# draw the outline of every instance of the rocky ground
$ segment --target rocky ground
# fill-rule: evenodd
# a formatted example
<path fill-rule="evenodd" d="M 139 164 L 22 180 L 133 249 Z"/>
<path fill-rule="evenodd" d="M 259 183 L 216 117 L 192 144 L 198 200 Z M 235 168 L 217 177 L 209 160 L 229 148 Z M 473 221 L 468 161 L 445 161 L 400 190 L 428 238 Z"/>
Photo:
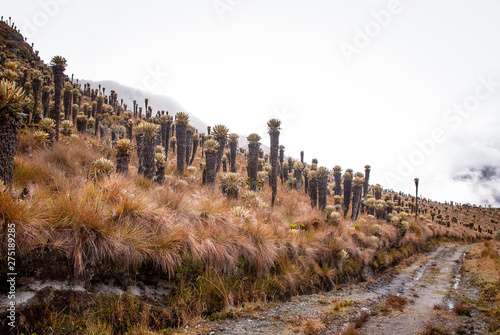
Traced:
<path fill-rule="evenodd" d="M 441 246 L 431 253 L 413 258 L 409 266 L 400 266 L 379 277 L 360 284 L 343 286 L 336 290 L 327 293 L 298 296 L 287 302 L 265 306 L 255 306 L 233 314 L 229 311 L 224 320 L 202 322 L 194 326 L 183 329 L 183 333 L 194 334 L 226 334 L 231 335 L 254 334 L 353 334 L 357 331 L 361 334 L 420 334 L 433 328 L 435 334 L 487 334 L 482 313 L 472 310 L 457 314 L 455 306 L 460 301 L 476 299 L 478 291 L 470 284 L 469 278 L 463 278 L 460 270 L 465 254 L 470 246 L 451 244 Z"/>

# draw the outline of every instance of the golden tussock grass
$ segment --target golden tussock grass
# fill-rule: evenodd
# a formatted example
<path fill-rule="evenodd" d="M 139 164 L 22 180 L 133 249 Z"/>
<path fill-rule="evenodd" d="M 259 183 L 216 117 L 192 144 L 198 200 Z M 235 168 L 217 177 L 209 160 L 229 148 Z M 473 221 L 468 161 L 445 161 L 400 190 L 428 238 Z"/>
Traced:
<path fill-rule="evenodd" d="M 466 274 L 472 277 L 474 282 L 480 289 L 480 293 L 478 299 L 475 303 L 476 306 L 482 306 L 487 313 L 489 326 L 488 327 L 489 332 L 495 334 L 500 331 L 500 242 L 496 241 L 487 241 L 483 243 L 475 245 L 467 254 L 463 265 L 461 271 Z M 462 302 L 456 311 L 459 314 L 469 314 L 473 306 Z"/>

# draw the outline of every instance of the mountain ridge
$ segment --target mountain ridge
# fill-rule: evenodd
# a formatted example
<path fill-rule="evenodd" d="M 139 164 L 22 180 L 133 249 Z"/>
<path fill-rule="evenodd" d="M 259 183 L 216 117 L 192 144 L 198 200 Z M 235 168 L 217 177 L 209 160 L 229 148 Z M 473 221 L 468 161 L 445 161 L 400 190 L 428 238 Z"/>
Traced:
<path fill-rule="evenodd" d="M 113 89 L 118 95 L 118 100 L 123 99 L 128 109 L 132 109 L 133 102 L 135 99 L 139 107 L 144 107 L 144 100 L 148 98 L 148 105 L 152 107 L 154 116 L 157 111 L 168 111 L 170 115 L 175 116 L 176 113 L 181 112 L 188 113 L 190 117 L 190 124 L 197 128 L 199 132 L 206 132 L 208 124 L 200 118 L 186 110 L 175 98 L 165 95 L 155 94 L 136 88 L 122 84 L 112 80 L 101 80 L 79 79 L 79 83 L 83 84 L 88 83 L 95 88 L 100 84 L 108 92 Z"/>

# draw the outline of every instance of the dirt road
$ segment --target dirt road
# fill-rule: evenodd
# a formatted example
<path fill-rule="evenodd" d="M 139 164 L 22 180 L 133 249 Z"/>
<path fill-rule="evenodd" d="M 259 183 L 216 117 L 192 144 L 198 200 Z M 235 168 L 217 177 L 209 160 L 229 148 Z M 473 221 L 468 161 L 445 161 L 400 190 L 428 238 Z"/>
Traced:
<path fill-rule="evenodd" d="M 453 334 L 483 334 L 480 324 L 474 324 L 474 318 L 462 319 L 451 313 L 455 303 L 456 291 L 469 291 L 474 294 L 473 289 L 464 286 L 459 270 L 468 246 L 456 245 L 442 245 L 431 253 L 418 257 L 409 267 L 401 267 L 392 273 L 370 282 L 352 286 L 346 286 L 328 293 L 299 296 L 287 302 L 277 304 L 262 310 L 249 312 L 239 318 L 199 324 L 191 328 L 184 329 L 184 333 L 197 334 L 226 334 L 230 335 L 253 334 L 343 334 L 349 326 L 356 325 L 360 334 L 420 334 L 427 326 L 445 321 L 447 325 L 453 328 Z M 402 303 L 401 310 L 395 308 L 398 302 Z"/>
<path fill-rule="evenodd" d="M 361 334 L 418 334 L 424 329 L 426 325 L 431 323 L 435 317 L 433 311 L 435 306 L 443 307 L 449 310 L 453 309 L 455 302 L 446 297 L 452 296 L 452 291 L 457 289 L 460 285 L 460 276 L 458 272 L 462 263 L 467 246 L 443 246 L 427 256 L 427 260 L 423 266 L 421 264 L 422 260 L 418 261 L 409 267 L 401 271 L 390 284 L 376 291 L 381 297 L 388 294 L 398 295 L 408 302 L 401 312 L 397 311 L 386 315 L 382 313 L 369 318 L 360 330 Z"/>

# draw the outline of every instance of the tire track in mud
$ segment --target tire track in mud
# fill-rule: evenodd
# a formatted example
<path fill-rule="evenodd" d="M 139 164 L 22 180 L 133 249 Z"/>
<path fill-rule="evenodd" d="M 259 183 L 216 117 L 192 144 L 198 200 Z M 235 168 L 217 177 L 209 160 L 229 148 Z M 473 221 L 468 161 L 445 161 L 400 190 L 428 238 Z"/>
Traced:
<path fill-rule="evenodd" d="M 433 312 L 434 306 L 443 306 L 451 310 L 454 302 L 447 299 L 448 293 L 458 288 L 458 273 L 468 246 L 442 246 L 428 256 L 428 261 L 419 269 L 415 269 L 415 265 L 407 268 L 407 272 L 415 271 L 415 275 L 407 280 L 403 279 L 407 276 L 401 275 L 396 276 L 389 287 L 396 285 L 399 289 L 387 293 L 401 296 L 409 302 L 402 312 L 397 311 L 386 315 L 379 314 L 370 318 L 360 329 L 361 334 L 419 334 L 433 318 Z"/>
<path fill-rule="evenodd" d="M 442 305 L 452 309 L 454 303 L 446 298 L 451 291 L 459 288 L 460 279 L 459 270 L 469 245 L 442 245 L 432 252 L 420 256 L 408 267 L 400 268 L 395 276 L 378 278 L 372 282 L 348 286 L 327 293 L 297 296 L 286 302 L 276 304 L 263 310 L 247 313 L 238 319 L 203 323 L 184 329 L 183 333 L 208 335 L 217 334 L 239 335 L 244 334 L 339 334 L 350 325 L 357 316 L 377 311 L 379 306 L 385 302 L 388 294 L 404 297 L 408 302 L 403 311 L 393 311 L 386 315 L 379 313 L 368 317 L 359 330 L 361 334 L 419 334 L 433 317 L 433 309 L 435 305 Z"/>

